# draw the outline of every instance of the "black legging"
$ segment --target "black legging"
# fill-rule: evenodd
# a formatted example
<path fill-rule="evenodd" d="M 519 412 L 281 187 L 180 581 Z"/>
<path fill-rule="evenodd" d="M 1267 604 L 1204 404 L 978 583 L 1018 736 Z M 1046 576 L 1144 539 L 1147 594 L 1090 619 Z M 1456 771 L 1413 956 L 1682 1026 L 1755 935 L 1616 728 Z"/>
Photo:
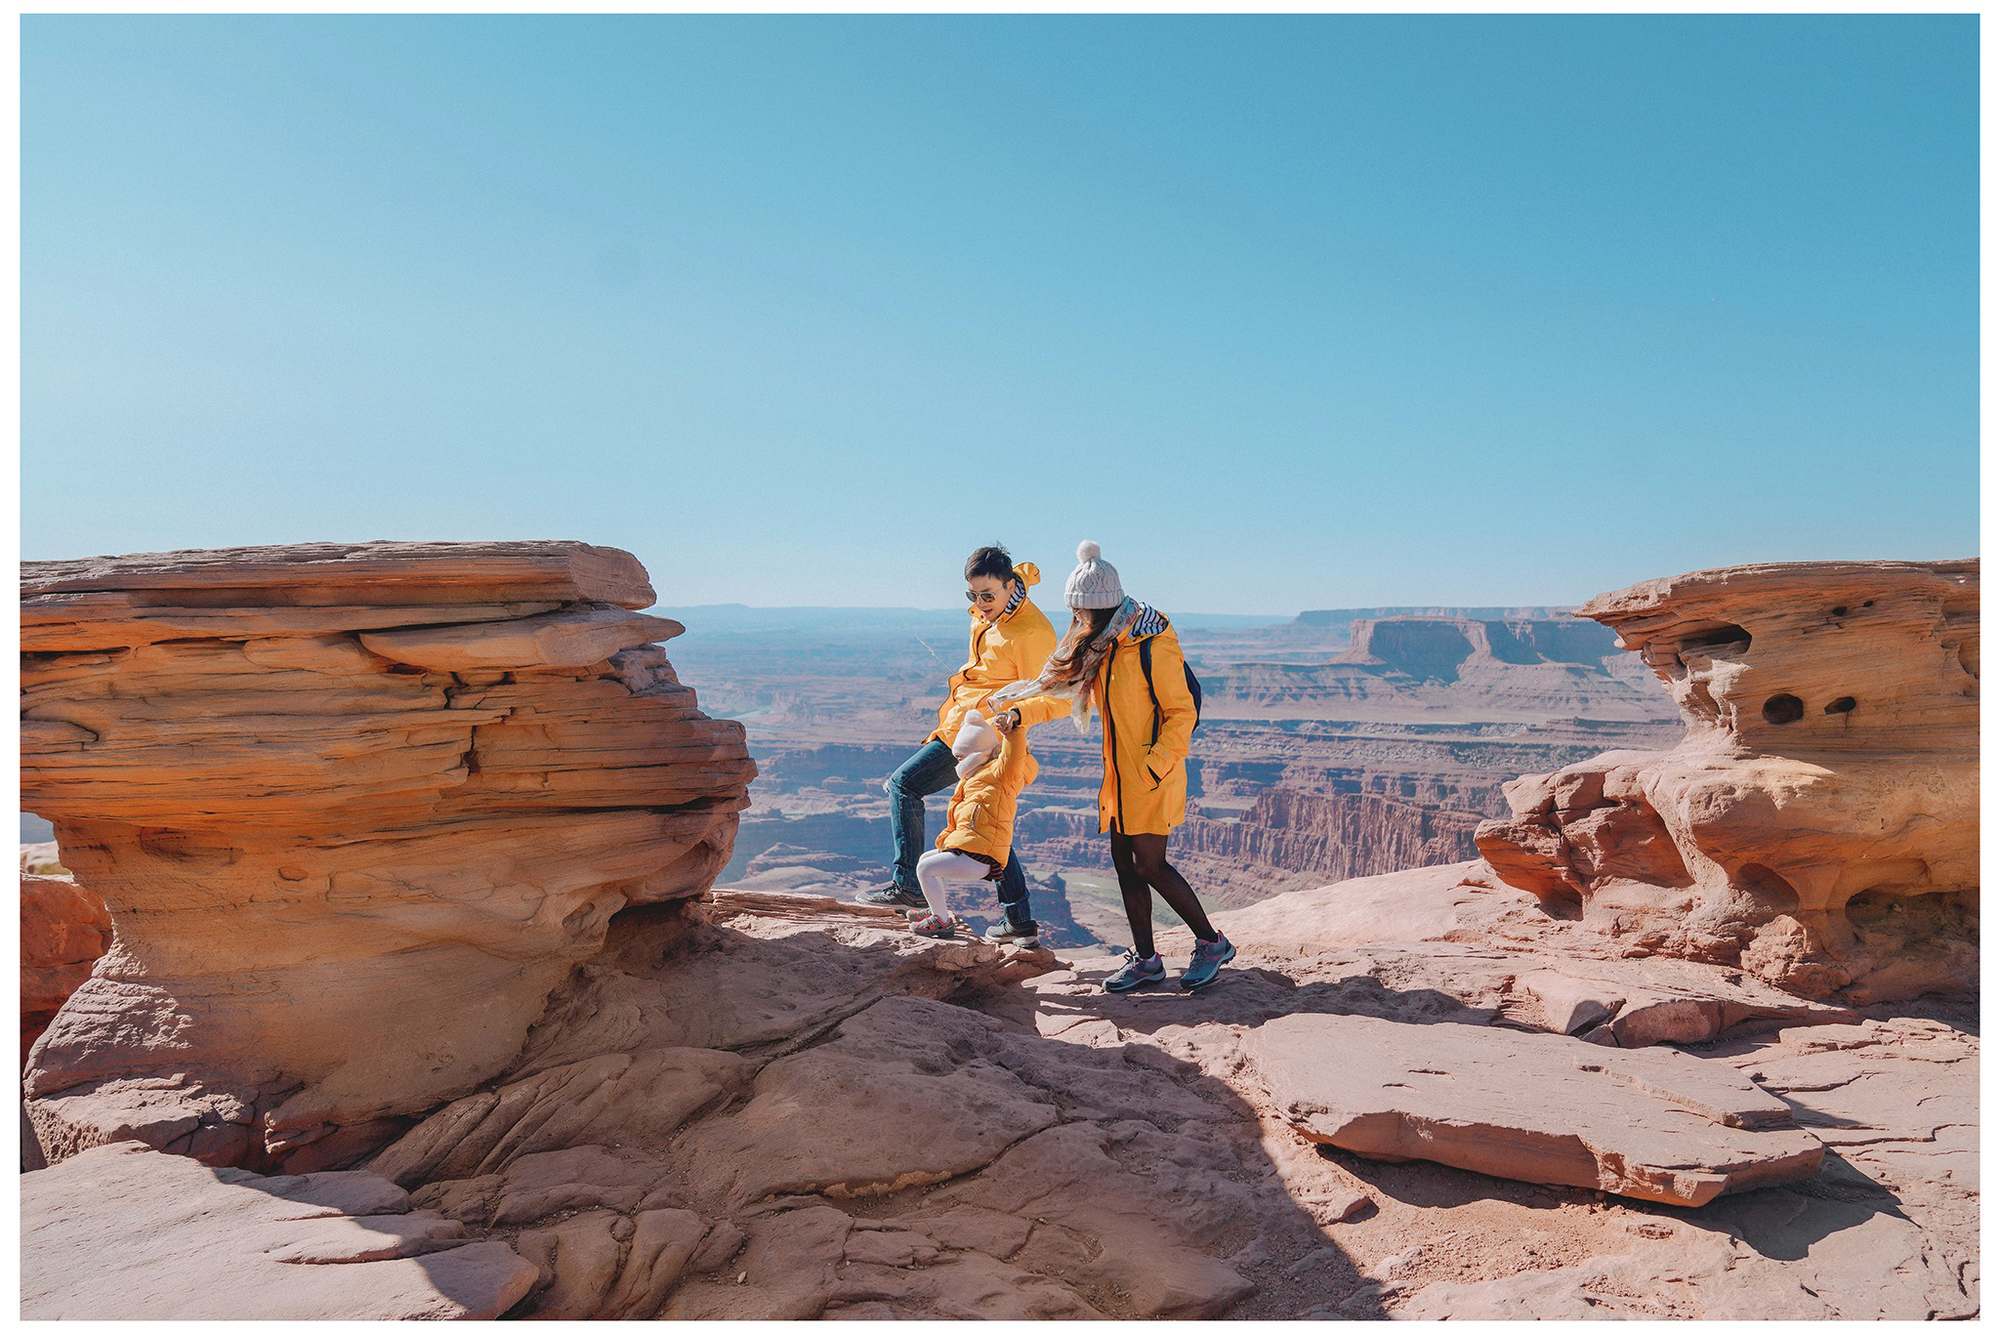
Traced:
<path fill-rule="evenodd" d="M 1201 940 L 1212 942 L 1219 938 L 1191 887 L 1181 874 L 1166 861 L 1167 834 L 1125 834 L 1114 829 L 1110 834 L 1111 852 L 1134 942 L 1134 948 L 1141 958 L 1149 958 L 1155 953 L 1150 894 L 1155 891 Z"/>

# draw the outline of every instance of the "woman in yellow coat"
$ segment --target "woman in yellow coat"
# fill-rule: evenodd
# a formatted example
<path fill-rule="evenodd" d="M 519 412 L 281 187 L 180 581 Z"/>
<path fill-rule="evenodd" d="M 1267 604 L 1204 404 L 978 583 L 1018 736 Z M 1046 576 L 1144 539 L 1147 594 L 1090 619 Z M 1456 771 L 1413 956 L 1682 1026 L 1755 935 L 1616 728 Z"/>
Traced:
<path fill-rule="evenodd" d="M 1041 580 L 1038 568 L 1030 562 L 1015 563 L 1004 547 L 990 546 L 973 551 L 964 568 L 970 623 L 967 661 L 949 680 L 934 730 L 884 784 L 890 798 L 893 860 L 889 885 L 858 893 L 857 902 L 914 912 L 927 906 L 916 873 L 917 861 L 926 844 L 924 798 L 951 785 L 954 777 L 953 742 L 965 717 L 1001 686 L 1037 674 L 1056 646 L 1056 632 L 1027 592 Z M 1010 850 L 996 888 L 1004 919 L 986 932 L 988 940 L 1025 946 L 1038 944 L 1038 927 L 1030 912 L 1025 874 Z M 993 721 L 997 730 L 1032 726 L 1063 713 L 1062 702 L 1037 698 Z"/>
<path fill-rule="evenodd" d="M 1192 959 L 1179 984 L 1191 990 L 1211 983 L 1235 951 L 1209 921 L 1195 892 L 1166 858 L 1168 835 L 1185 820 L 1186 762 L 1197 714 L 1177 635 L 1163 614 L 1126 596 L 1115 567 L 1102 559 L 1098 543 L 1084 542 L 1064 596 L 1073 613 L 1070 629 L 1038 678 L 994 693 L 994 704 L 1041 703 L 1051 697 L 1071 696 L 1079 728 L 1092 705 L 1102 718 L 1104 772 L 1099 795 L 1100 831 L 1107 833 L 1134 944 L 1118 970 L 1103 983 L 1107 990 L 1122 991 L 1165 980 L 1164 966 L 1153 948 L 1152 895 L 1157 892 L 1197 936 Z"/>

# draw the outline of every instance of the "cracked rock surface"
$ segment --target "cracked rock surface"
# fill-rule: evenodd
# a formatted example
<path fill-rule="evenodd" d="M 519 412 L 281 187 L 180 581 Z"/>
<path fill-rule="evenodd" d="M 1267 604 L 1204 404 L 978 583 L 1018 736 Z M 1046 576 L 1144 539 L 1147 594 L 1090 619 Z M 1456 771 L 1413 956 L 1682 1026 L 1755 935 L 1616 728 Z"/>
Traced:
<path fill-rule="evenodd" d="M 436 1112 L 367 1164 L 411 1190 L 414 1203 L 514 1246 L 538 1271 L 515 1314 L 551 1318 L 1040 1318 L 1841 1317 L 1961 1315 L 1976 1309 L 1973 1107 L 1977 1052 L 1968 1012 L 1756 1016 L 1694 1046 L 1619 1050 L 1551 1033 L 1519 977 L 1565 964 L 1559 947 L 1533 949 L 1525 925 L 1505 947 L 1381 939 L 1304 958 L 1242 935 L 1238 962 L 1208 991 L 1102 992 L 1102 958 L 917 939 L 891 913 L 807 897 L 740 892 L 701 905 L 634 909 L 613 922 L 606 950 L 554 996 L 518 1075 Z M 1402 1063 L 1472 1078 L 1515 1048 L 1522 1089 L 1596 1066 L 1601 1121 L 1630 1145 L 1759 1145 L 1719 1170 L 1683 1153 L 1662 1158 L 1704 1199 L 1608 1195 L 1598 1187 L 1646 1179 L 1643 1153 L 1610 1153 L 1580 1185 L 1507 1165 L 1505 1135 L 1481 1171 L 1318 1144 L 1272 1075 L 1280 1048 L 1308 1081 Z M 1436 925 L 1458 901 L 1458 928 L 1513 914 L 1511 901 L 1432 868 L 1374 885 L 1386 913 Z M 1493 1124 L 1435 1099 L 1421 1111 L 1477 1141 Z M 1162 948 L 1176 964 L 1190 938 L 1163 931 Z"/>

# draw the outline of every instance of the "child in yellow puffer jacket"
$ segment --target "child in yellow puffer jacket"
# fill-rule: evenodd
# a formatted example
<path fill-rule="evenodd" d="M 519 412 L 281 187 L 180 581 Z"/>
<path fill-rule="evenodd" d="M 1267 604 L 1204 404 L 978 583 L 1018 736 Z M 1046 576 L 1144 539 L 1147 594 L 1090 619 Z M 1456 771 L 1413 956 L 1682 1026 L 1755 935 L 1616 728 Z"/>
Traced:
<path fill-rule="evenodd" d="M 936 846 L 918 859 L 915 873 L 928 910 L 911 916 L 910 929 L 917 934 L 939 939 L 953 938 L 956 926 L 945 896 L 945 884 L 999 879 L 1009 859 L 1018 796 L 1035 778 L 1039 769 L 1028 748 L 1026 728 L 1013 727 L 1003 736 L 991 726 L 982 707 L 968 711 L 952 747 L 960 755 L 958 783 L 950 800 L 945 827 L 936 840 Z"/>

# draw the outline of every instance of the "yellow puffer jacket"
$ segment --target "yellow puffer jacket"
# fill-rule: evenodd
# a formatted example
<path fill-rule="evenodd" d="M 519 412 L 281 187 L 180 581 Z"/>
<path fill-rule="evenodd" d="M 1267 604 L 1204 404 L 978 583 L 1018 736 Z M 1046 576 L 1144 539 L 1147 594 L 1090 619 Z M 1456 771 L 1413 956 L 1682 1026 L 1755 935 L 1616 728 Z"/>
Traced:
<path fill-rule="evenodd" d="M 1101 833 L 1116 829 L 1128 834 L 1164 834 L 1185 821 L 1186 767 L 1197 712 L 1184 676 L 1184 656 L 1176 634 L 1163 614 L 1147 607 L 1119 638 L 1093 685 L 1093 699 L 1102 717 L 1105 771 L 1099 799 Z M 1151 638 L 1152 690 L 1148 686 L 1138 644 Z"/>
<path fill-rule="evenodd" d="M 1004 736 L 999 755 L 958 783 L 949 805 L 946 826 L 936 840 L 936 848 L 979 854 L 1002 866 L 1008 861 L 1018 796 L 1038 774 L 1038 767 L 1028 748 L 1025 729 L 1017 728 Z"/>
<path fill-rule="evenodd" d="M 1058 638 L 1048 618 L 1025 596 L 1017 607 L 989 625 L 970 606 L 967 613 L 972 617 L 967 663 L 949 679 L 946 699 L 938 711 L 938 726 L 926 739 L 952 744 L 966 712 L 995 691 L 1017 680 L 1037 677 L 1055 649 Z M 1024 728 L 1068 713 L 1068 701 L 1037 697 L 1018 706 Z M 1031 588 L 1041 580 L 1037 566 L 1022 562 L 1014 567 L 1024 585 Z"/>

